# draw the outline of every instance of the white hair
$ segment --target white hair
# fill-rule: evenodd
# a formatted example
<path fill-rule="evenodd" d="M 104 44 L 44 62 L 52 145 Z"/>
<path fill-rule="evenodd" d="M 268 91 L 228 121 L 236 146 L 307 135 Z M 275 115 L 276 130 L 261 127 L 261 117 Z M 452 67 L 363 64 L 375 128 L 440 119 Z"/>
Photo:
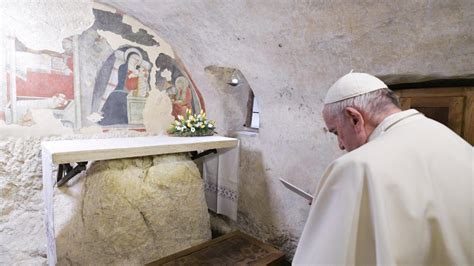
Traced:
<path fill-rule="evenodd" d="M 400 109 L 399 97 L 391 90 L 387 88 L 382 88 L 377 90 L 354 97 L 343 100 L 325 105 L 324 110 L 327 114 L 337 119 L 343 118 L 344 111 L 346 107 L 351 107 L 355 108 L 365 115 L 369 119 L 379 120 L 379 117 L 384 115 L 384 113 L 390 109 L 395 107 Z"/>

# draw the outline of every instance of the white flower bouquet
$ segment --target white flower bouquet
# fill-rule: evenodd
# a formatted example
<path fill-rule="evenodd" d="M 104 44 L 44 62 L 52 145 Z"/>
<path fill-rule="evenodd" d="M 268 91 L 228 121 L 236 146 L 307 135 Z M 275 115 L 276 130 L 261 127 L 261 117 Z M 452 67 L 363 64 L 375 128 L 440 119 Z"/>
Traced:
<path fill-rule="evenodd" d="M 206 115 L 203 110 L 198 114 L 192 114 L 191 110 L 187 108 L 185 116 L 178 115 L 177 119 L 173 122 L 167 132 L 171 135 L 176 136 L 190 137 L 195 136 L 212 136 L 215 132 L 215 121 L 211 121 L 207 120 Z"/>

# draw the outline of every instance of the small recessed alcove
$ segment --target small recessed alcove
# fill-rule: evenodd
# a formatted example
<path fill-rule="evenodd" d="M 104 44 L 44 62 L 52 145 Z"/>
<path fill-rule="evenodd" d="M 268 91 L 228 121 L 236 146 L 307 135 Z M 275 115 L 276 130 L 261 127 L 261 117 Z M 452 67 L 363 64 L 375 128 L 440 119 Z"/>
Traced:
<path fill-rule="evenodd" d="M 217 90 L 220 98 L 224 106 L 224 114 L 226 119 L 225 126 L 227 130 L 234 132 L 244 131 L 254 133 L 258 132 L 260 121 L 260 110 L 257 97 L 243 74 L 239 69 L 233 68 L 213 66 L 209 66 L 204 69 L 210 76 L 213 84 Z"/>

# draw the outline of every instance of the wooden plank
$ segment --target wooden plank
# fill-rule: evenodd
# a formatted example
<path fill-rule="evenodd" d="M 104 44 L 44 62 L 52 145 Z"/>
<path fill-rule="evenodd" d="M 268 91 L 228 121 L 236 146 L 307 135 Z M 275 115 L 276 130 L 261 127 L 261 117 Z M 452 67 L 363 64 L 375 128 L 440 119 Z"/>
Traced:
<path fill-rule="evenodd" d="M 407 97 L 400 97 L 400 105 L 402 110 L 407 110 L 411 108 L 411 99 L 413 98 Z"/>
<path fill-rule="evenodd" d="M 230 233 L 192 247 L 168 256 L 147 264 L 146 265 L 152 266 L 159 265 L 163 265 L 169 263 L 171 264 L 184 257 L 188 256 L 192 256 L 193 253 L 197 253 L 203 250 L 210 248 L 216 247 L 219 245 L 223 244 L 227 241 L 238 238 L 246 240 L 249 244 L 255 245 L 269 253 L 264 257 L 252 262 L 252 264 L 261 265 L 277 265 L 284 260 L 284 253 L 267 244 L 264 243 L 254 238 L 239 231 L 234 232 Z M 218 254 L 225 258 L 226 254 Z M 207 265 L 212 265 L 209 263 L 201 262 Z M 246 259 L 243 256 L 242 259 Z"/>
<path fill-rule="evenodd" d="M 472 145 L 474 145 L 474 95 L 471 95 L 466 98 L 466 106 L 464 116 L 464 132 L 463 137 Z"/>
<path fill-rule="evenodd" d="M 233 232 L 216 238 L 197 245 L 162 258 L 156 261 L 151 262 L 145 265 L 153 266 L 156 265 L 161 265 L 175 260 L 181 257 L 186 256 L 203 249 L 211 246 L 216 245 L 220 242 L 222 242 L 230 238 L 235 237 L 237 232 Z"/>
<path fill-rule="evenodd" d="M 402 109 L 406 110 L 410 108 L 419 109 L 421 112 L 423 108 L 441 108 L 443 107 L 448 108 L 447 117 L 447 126 L 459 135 L 462 136 L 463 132 L 464 108 L 465 104 L 464 105 L 465 96 L 434 97 L 422 96 L 424 97 L 402 97 L 401 100 Z"/>
<path fill-rule="evenodd" d="M 450 107 L 451 104 L 453 100 L 457 101 L 461 99 L 461 101 L 463 97 L 413 97 L 415 98 L 411 98 L 411 107 L 416 109 L 416 107 Z"/>
<path fill-rule="evenodd" d="M 472 145 L 474 145 L 474 87 L 452 87 L 448 88 L 421 88 L 397 90 L 396 94 L 400 96 L 401 105 L 404 110 L 412 107 L 416 109 L 418 107 L 445 107 L 449 108 L 448 121 L 448 126 L 461 136 Z"/>
<path fill-rule="evenodd" d="M 435 97 L 456 96 L 464 96 L 467 94 L 465 93 L 470 93 L 474 91 L 474 88 L 470 87 L 454 87 L 450 88 L 424 88 L 406 89 L 394 91 L 401 97 L 422 97 L 431 96 Z"/>
<path fill-rule="evenodd" d="M 54 141 L 46 141 L 42 143 L 42 148 L 46 150 L 51 154 L 53 163 L 57 164 L 83 161 L 138 157 L 143 156 L 185 152 L 201 150 L 229 148 L 237 147 L 238 139 L 218 136 L 196 137 L 180 137 L 158 136 L 152 136 L 150 137 L 120 138 L 96 139 L 66 140 Z"/>
<path fill-rule="evenodd" d="M 261 247 L 269 252 L 274 253 L 281 253 L 281 252 L 272 246 L 268 244 L 264 243 L 257 239 L 241 232 L 240 231 L 236 231 L 236 235 L 239 237 L 247 239 L 248 241 L 257 245 Z"/>
<path fill-rule="evenodd" d="M 448 124 L 449 128 L 450 128 L 459 135 L 462 136 L 463 125 L 464 105 L 464 97 L 450 97 L 451 100 L 449 104 Z"/>
<path fill-rule="evenodd" d="M 266 265 L 271 266 L 275 265 L 275 266 L 279 265 L 283 265 L 284 261 L 284 254 L 280 253 L 271 253 L 266 257 L 260 260 L 259 260 L 258 264 L 261 265 Z"/>

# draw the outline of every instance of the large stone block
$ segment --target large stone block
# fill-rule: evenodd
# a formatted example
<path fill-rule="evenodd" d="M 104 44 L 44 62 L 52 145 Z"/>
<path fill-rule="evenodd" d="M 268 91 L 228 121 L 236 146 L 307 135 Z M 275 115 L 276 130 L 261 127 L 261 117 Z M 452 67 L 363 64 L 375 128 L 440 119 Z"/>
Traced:
<path fill-rule="evenodd" d="M 65 188 L 56 191 L 55 200 L 55 212 L 58 264 L 102 265 L 111 264 L 139 265 L 184 249 L 210 239 L 210 227 L 202 180 L 195 164 L 186 155 L 165 155 L 161 156 L 94 162 L 86 174 Z"/>

